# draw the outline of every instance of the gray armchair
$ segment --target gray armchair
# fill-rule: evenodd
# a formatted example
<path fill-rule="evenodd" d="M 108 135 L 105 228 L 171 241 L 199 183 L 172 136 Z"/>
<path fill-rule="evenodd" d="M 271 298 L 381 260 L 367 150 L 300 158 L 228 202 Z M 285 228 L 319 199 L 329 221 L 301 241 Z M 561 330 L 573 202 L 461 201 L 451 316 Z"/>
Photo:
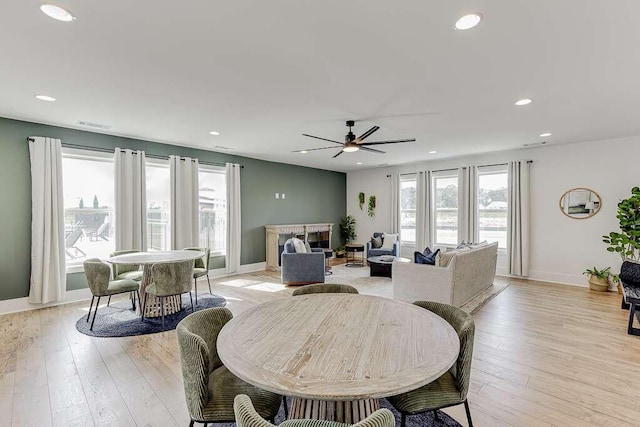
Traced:
<path fill-rule="evenodd" d="M 400 256 L 400 241 L 398 240 L 393 244 L 393 249 L 373 248 L 370 241 L 366 242 L 366 254 L 367 258 L 374 256 L 388 255 L 392 255 L 398 257 Z M 374 232 L 372 237 L 382 237 L 384 233 L 380 232 Z"/>
<path fill-rule="evenodd" d="M 285 241 L 284 250 L 281 257 L 281 262 L 282 284 L 299 284 L 324 283 L 325 279 L 325 256 L 322 248 L 310 248 L 307 242 L 305 245 L 310 252 L 300 253 L 296 253 L 292 239 Z"/>

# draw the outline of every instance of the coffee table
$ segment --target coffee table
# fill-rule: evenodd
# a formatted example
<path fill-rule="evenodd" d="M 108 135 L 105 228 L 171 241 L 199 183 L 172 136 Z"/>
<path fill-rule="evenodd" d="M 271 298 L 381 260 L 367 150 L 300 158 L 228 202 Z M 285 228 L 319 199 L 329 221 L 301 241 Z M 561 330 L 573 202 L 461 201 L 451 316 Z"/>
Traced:
<path fill-rule="evenodd" d="M 460 345 L 456 331 L 445 320 L 433 313 L 415 305 L 391 299 L 367 295 L 341 294 L 313 294 L 275 300 L 251 308 L 230 320 L 222 329 L 217 340 L 218 355 L 227 369 L 243 380 L 260 388 L 280 394 L 292 396 L 289 418 L 309 418 L 330 420 L 352 424 L 365 418 L 379 408 L 379 398 L 400 394 L 420 387 L 438 378 L 452 366 L 458 356 Z"/>
<path fill-rule="evenodd" d="M 398 262 L 409 263 L 412 261 L 410 259 L 401 257 L 397 257 L 389 255 L 382 255 L 380 256 L 375 256 L 367 258 L 367 260 L 370 266 L 370 276 L 373 277 L 375 276 L 392 278 L 392 268 L 393 262 Z"/>

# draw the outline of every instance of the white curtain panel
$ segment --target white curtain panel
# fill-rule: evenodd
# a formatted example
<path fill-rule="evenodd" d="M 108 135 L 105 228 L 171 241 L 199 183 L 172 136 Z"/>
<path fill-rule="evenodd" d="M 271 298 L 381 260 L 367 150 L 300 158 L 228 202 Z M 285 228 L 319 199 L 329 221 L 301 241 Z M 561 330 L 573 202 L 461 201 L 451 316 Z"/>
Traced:
<path fill-rule="evenodd" d="M 467 242 L 477 242 L 478 238 L 478 220 L 477 216 L 478 208 L 477 166 L 468 166 L 459 169 L 459 189 L 458 214 L 459 240 Z"/>
<path fill-rule="evenodd" d="M 512 275 L 523 276 L 529 276 L 529 255 L 530 233 L 530 166 L 528 162 L 524 161 L 512 161 L 508 165 L 508 250 L 509 268 L 508 273 Z"/>
<path fill-rule="evenodd" d="M 392 173 L 391 176 L 391 193 L 390 191 L 391 201 L 390 206 L 391 210 L 390 221 L 391 219 L 390 229 L 392 234 L 399 234 L 401 231 L 401 217 L 400 212 L 401 208 L 400 187 L 400 175 L 397 173 Z"/>
<path fill-rule="evenodd" d="M 427 247 L 432 247 L 431 234 L 431 175 L 431 171 L 423 171 L 418 173 L 416 191 L 417 195 L 416 204 L 416 251 L 422 251 Z"/>
<path fill-rule="evenodd" d="M 146 189 L 145 160 L 145 151 L 134 151 L 127 149 L 116 148 L 114 153 L 115 175 L 115 250 L 135 250 L 146 251 L 147 247 Z"/>
<path fill-rule="evenodd" d="M 199 246 L 199 194 L 198 171 L 198 159 L 182 158 L 178 156 L 169 156 L 170 168 L 170 181 L 171 187 L 170 191 L 171 207 L 171 245 L 173 249 L 181 249 L 187 247 Z"/>
<path fill-rule="evenodd" d="M 226 272 L 231 273 L 238 272 L 240 268 L 241 244 L 241 207 L 240 164 L 226 163 L 227 216 L 226 249 Z"/>
<path fill-rule="evenodd" d="M 61 140 L 43 137 L 31 137 L 29 142 L 32 188 L 31 252 L 31 265 L 30 288 L 28 299 L 30 303 L 43 303 L 63 301 L 66 291 L 65 240 L 64 229 L 64 205 L 62 167 L 62 157 Z"/>

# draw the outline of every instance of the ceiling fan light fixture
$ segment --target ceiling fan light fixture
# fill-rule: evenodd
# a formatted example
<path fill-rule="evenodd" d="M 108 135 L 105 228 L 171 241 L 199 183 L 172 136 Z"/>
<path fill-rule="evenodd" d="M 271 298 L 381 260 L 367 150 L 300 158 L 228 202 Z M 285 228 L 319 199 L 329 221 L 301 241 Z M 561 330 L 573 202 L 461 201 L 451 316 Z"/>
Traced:
<path fill-rule="evenodd" d="M 343 151 L 346 152 L 355 152 L 359 150 L 360 149 L 357 145 L 353 144 L 348 144 L 343 147 Z"/>
<path fill-rule="evenodd" d="M 309 152 L 306 150 L 302 150 L 298 152 L 301 154 L 306 154 Z"/>

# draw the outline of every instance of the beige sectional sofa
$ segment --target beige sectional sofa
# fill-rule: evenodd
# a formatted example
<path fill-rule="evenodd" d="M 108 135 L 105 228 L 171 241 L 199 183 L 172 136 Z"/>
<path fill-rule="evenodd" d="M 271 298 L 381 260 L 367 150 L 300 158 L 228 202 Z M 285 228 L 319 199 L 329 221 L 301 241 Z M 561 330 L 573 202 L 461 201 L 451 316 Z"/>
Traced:
<path fill-rule="evenodd" d="M 460 307 L 487 288 L 492 285 L 495 278 L 498 242 L 490 244 L 478 245 L 471 248 L 442 253 L 436 265 L 394 262 L 392 268 L 393 298 L 409 302 L 424 300 L 450 304 Z"/>

